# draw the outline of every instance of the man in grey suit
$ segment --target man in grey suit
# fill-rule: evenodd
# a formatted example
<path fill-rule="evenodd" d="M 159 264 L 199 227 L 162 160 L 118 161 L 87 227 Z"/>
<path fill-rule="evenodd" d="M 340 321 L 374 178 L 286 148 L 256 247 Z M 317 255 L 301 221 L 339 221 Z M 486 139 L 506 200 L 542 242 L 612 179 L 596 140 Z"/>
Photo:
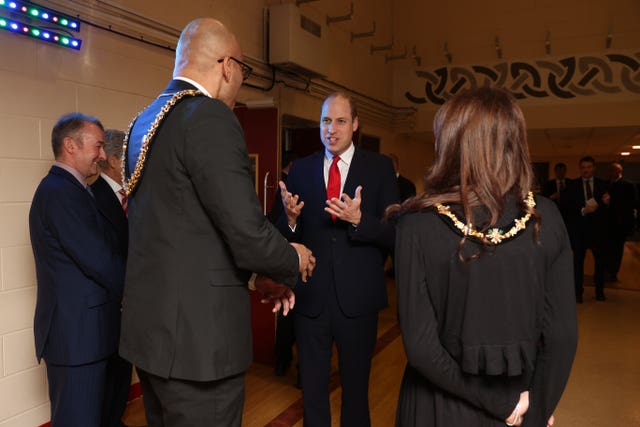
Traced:
<path fill-rule="evenodd" d="M 232 110 L 240 85 L 251 74 L 251 67 L 243 63 L 241 49 L 234 35 L 218 20 L 203 18 L 190 22 L 182 32 L 177 47 L 173 79 L 163 93 L 135 119 L 130 131 L 124 158 L 125 174 L 124 186 L 129 194 L 129 253 L 125 283 L 120 354 L 138 368 L 149 426 L 240 426 L 244 401 L 244 375 L 252 359 L 248 279 L 253 271 L 258 274 L 254 285 L 275 303 L 274 312 L 283 305 L 286 313 L 294 301 L 291 289 L 278 283 L 294 286 L 299 272 L 304 281 L 314 268 L 315 259 L 303 245 L 289 244 L 264 217 L 250 177 L 250 164 L 242 130 Z"/>

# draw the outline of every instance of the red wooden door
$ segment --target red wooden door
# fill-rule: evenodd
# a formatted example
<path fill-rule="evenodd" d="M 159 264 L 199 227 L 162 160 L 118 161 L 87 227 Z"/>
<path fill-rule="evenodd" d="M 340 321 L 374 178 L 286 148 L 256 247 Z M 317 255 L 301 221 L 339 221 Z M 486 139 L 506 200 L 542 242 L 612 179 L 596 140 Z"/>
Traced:
<path fill-rule="evenodd" d="M 265 196 L 264 189 L 264 183 L 265 173 L 269 173 L 268 182 L 271 188 L 266 191 L 267 213 L 275 197 L 273 187 L 279 178 L 278 159 L 278 112 L 276 108 L 249 109 L 245 107 L 238 107 L 234 109 L 244 132 L 248 151 L 255 165 L 254 178 L 260 202 L 264 209 Z M 261 295 L 257 292 L 251 292 L 252 329 L 253 333 L 253 354 L 255 362 L 270 364 L 274 363 L 275 323 L 275 316 L 271 311 L 272 305 L 264 305 L 260 303 Z"/>

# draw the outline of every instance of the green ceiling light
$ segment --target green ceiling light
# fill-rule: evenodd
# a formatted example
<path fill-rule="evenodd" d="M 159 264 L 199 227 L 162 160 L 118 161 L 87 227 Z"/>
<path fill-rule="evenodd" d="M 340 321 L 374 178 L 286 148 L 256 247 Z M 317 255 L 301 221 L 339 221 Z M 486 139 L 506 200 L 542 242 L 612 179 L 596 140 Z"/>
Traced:
<path fill-rule="evenodd" d="M 26 16 L 32 19 L 37 19 L 48 23 L 52 23 L 74 31 L 80 31 L 80 22 L 76 19 L 58 12 L 51 9 L 45 8 L 35 4 L 27 2 L 14 0 L 0 0 L 0 8 L 5 8 L 12 12 Z"/>
<path fill-rule="evenodd" d="M 13 20 L 0 17 L 0 28 L 11 32 L 21 34 L 62 46 L 77 50 L 81 49 L 82 40 L 74 38 L 64 34 L 48 29 L 38 27 Z M 1 2 L 6 0 L 0 0 Z"/>

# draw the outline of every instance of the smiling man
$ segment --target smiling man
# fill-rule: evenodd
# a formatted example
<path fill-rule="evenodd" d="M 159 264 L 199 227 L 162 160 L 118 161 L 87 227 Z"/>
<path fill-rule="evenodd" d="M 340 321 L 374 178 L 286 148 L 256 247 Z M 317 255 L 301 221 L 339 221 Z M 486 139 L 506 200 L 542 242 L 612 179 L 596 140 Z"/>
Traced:
<path fill-rule="evenodd" d="M 112 370 L 117 360 L 121 303 L 124 280 L 124 260 L 115 248 L 116 237 L 106 225 L 106 220 L 99 212 L 86 180 L 98 172 L 98 162 L 105 159 L 103 125 L 95 118 L 72 112 L 59 119 L 52 131 L 52 146 L 56 162 L 36 190 L 29 215 L 30 236 L 35 260 L 38 286 L 34 326 L 36 357 L 45 360 L 51 404 L 51 426 L 123 426 L 121 419 L 123 407 L 115 408 L 107 392 Z"/>
<path fill-rule="evenodd" d="M 388 304 L 383 268 L 388 252 L 394 246 L 395 232 L 393 225 L 381 223 L 385 207 L 398 201 L 398 189 L 391 158 L 356 148 L 352 139 L 360 123 L 353 99 L 345 93 L 337 92 L 329 95 L 323 103 L 320 121 L 320 136 L 325 150 L 293 163 L 286 184 L 280 183 L 284 209 L 277 226 L 289 240 L 301 242 L 313 251 L 319 262 L 308 284 L 301 284 L 296 287 L 297 302 L 294 311 L 295 334 L 298 350 L 304 405 L 304 427 L 330 426 L 329 382 L 332 346 L 335 341 L 338 348 L 342 395 L 341 426 L 369 426 L 368 385 L 372 355 L 376 340 L 378 312 Z"/>

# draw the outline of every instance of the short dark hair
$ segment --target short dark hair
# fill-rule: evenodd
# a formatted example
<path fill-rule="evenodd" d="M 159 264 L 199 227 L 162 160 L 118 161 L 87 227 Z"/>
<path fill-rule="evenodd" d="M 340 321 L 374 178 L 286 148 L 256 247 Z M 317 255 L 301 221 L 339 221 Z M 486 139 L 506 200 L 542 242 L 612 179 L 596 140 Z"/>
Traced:
<path fill-rule="evenodd" d="M 554 170 L 562 169 L 562 168 L 566 169 L 567 167 L 567 165 L 565 163 L 561 162 L 557 163 L 556 163 L 554 167 Z"/>
<path fill-rule="evenodd" d="M 357 107 L 356 106 L 355 99 L 350 95 L 345 92 L 339 91 L 331 93 L 327 96 L 323 102 L 323 106 L 329 99 L 338 98 L 342 98 L 348 101 L 350 107 L 352 119 L 353 120 L 358 117 Z"/>
<path fill-rule="evenodd" d="M 287 150 L 283 152 L 282 161 L 282 166 L 285 167 L 296 160 L 297 160 L 298 156 L 296 152 L 292 150 Z"/>
<path fill-rule="evenodd" d="M 52 150 L 55 158 L 58 158 L 62 152 L 62 146 L 64 138 L 71 136 L 77 138 L 82 145 L 82 142 L 78 135 L 86 123 L 92 123 L 98 126 L 101 130 L 105 131 L 102 123 L 97 118 L 77 112 L 73 112 L 62 116 L 53 127 L 51 135 Z"/>
<path fill-rule="evenodd" d="M 579 164 L 581 164 L 584 162 L 589 162 L 595 165 L 595 159 L 591 156 L 584 156 L 579 160 Z"/>

